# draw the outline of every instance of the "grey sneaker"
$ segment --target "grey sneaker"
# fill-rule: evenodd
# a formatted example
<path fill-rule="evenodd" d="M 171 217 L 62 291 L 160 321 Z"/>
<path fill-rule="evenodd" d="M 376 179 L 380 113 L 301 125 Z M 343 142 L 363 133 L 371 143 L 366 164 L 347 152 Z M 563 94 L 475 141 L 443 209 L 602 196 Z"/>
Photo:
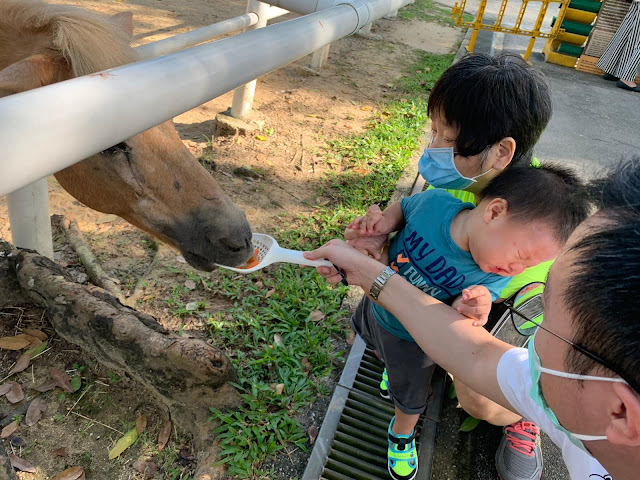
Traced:
<path fill-rule="evenodd" d="M 504 434 L 495 456 L 497 472 L 501 480 L 537 480 L 541 477 L 543 468 L 543 461 L 540 440 L 540 429 L 533 422 L 519 421 L 505 428 Z"/>

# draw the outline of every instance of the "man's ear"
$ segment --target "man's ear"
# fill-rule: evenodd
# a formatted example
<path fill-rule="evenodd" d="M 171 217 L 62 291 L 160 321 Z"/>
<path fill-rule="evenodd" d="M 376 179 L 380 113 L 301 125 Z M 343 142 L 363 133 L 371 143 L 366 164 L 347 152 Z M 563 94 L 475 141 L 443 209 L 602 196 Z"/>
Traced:
<path fill-rule="evenodd" d="M 490 222 L 506 215 L 508 210 L 508 204 L 506 200 L 501 198 L 494 198 L 487 202 L 485 206 L 484 205 L 483 218 L 484 222 L 488 224 Z M 481 203 L 485 203 L 484 201 Z"/>
<path fill-rule="evenodd" d="M 495 170 L 501 171 L 505 169 L 511 162 L 515 153 L 516 145 L 515 140 L 511 137 L 505 137 L 496 144 L 498 145 L 494 145 L 495 151 L 495 159 L 491 167 Z"/>
<path fill-rule="evenodd" d="M 614 444 L 632 447 L 640 447 L 640 399 L 637 394 L 627 385 L 622 383 L 613 383 L 613 390 L 616 395 L 612 398 L 610 406 L 610 422 L 606 430 L 606 434 L 609 441 Z"/>
<path fill-rule="evenodd" d="M 133 21 L 132 19 L 133 15 L 131 11 L 128 11 L 115 14 L 111 17 L 112 22 L 113 22 L 130 37 L 134 36 L 133 35 Z"/>
<path fill-rule="evenodd" d="M 59 64 L 47 56 L 38 54 L 32 56 L 10 65 L 0 71 L 0 97 L 22 92 L 50 84 L 64 79 L 62 70 Z"/>

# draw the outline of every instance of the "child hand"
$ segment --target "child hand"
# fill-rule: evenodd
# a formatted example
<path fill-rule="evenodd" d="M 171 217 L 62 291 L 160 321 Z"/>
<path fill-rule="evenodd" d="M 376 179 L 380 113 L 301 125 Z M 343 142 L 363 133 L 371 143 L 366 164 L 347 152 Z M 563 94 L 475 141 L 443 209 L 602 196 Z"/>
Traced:
<path fill-rule="evenodd" d="M 461 296 L 457 298 L 453 305 L 458 312 L 474 320 L 473 326 L 483 326 L 487 323 L 492 304 L 492 300 L 490 292 L 486 287 L 479 285 L 475 285 L 463 290 Z"/>
<path fill-rule="evenodd" d="M 347 230 L 357 230 L 360 236 L 374 236 L 384 234 L 388 234 L 389 232 L 383 230 L 385 226 L 383 213 L 377 204 L 374 204 L 369 207 L 365 216 L 357 217 L 347 226 Z"/>

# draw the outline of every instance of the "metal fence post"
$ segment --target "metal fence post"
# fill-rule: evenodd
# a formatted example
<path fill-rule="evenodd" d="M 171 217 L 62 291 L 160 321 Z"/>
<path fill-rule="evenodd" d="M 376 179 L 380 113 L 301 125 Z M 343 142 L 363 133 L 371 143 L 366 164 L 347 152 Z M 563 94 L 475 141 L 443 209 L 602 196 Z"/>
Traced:
<path fill-rule="evenodd" d="M 313 52 L 311 61 L 309 66 L 313 70 L 319 72 L 327 61 L 330 47 L 330 44 L 329 44 Z"/>
<path fill-rule="evenodd" d="M 231 116 L 235 118 L 243 118 L 251 111 L 257 80 L 254 80 L 235 89 L 231 109 Z M 245 28 L 244 32 L 267 26 L 268 17 L 267 12 L 271 5 L 255 0 L 248 0 L 247 9 L 247 13 L 254 13 L 258 15 L 258 22 L 254 25 Z"/>
<path fill-rule="evenodd" d="M 7 195 L 7 203 L 8 207 L 12 240 L 13 245 L 20 248 L 29 248 L 37 251 L 42 255 L 53 259 L 53 250 L 51 224 L 49 213 L 49 204 L 47 179 L 45 178 L 17 190 Z"/>

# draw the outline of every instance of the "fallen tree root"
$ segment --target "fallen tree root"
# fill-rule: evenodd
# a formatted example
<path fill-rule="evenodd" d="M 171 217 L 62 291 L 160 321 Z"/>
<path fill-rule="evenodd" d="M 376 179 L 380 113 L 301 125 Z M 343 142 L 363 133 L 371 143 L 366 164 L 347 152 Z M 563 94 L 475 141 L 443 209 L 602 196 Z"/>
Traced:
<path fill-rule="evenodd" d="M 102 288 L 118 299 L 122 303 L 124 303 L 124 296 L 118 284 L 111 279 L 103 269 L 86 242 L 75 221 L 70 221 L 62 215 L 52 215 L 52 223 L 64 232 L 69 243 L 80 259 L 89 277 L 94 284 Z"/>
<path fill-rule="evenodd" d="M 28 250 L 15 250 L 8 256 L 0 257 L 0 273 L 8 262 L 22 288 L 37 303 L 46 307 L 51 324 L 60 336 L 91 354 L 103 365 L 124 371 L 155 395 L 158 400 L 168 408 L 172 420 L 180 430 L 192 437 L 195 450 L 210 452 L 213 439 L 208 418 L 210 405 L 220 409 L 240 404 L 239 394 L 227 382 L 236 380 L 236 374 L 228 358 L 218 349 L 200 340 L 176 335 L 163 328 L 154 318 L 122 305 L 117 299 L 98 287 L 87 287 L 73 282 L 62 268 L 47 258 Z"/>

